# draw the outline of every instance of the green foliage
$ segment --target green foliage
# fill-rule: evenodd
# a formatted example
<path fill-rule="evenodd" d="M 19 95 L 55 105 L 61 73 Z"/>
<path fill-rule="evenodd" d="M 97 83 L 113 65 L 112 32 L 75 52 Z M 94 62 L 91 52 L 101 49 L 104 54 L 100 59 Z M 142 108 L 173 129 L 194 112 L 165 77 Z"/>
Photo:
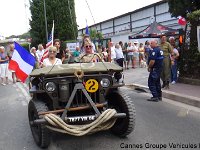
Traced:
<path fill-rule="evenodd" d="M 198 21 L 200 16 L 200 9 L 195 11 L 194 11 L 191 13 L 187 15 L 187 17 L 189 20 L 193 20 Z"/>
<path fill-rule="evenodd" d="M 95 29 L 91 29 L 89 30 L 90 34 L 90 37 L 92 41 L 96 39 L 97 30 Z"/>
<path fill-rule="evenodd" d="M 12 35 L 10 36 L 5 38 L 7 39 L 18 38 L 18 36 L 16 35 Z"/>
<path fill-rule="evenodd" d="M 190 13 L 198 9 L 200 9 L 200 1 L 198 0 L 168 0 L 169 7 L 169 11 L 172 15 L 174 17 L 182 16 L 186 18 L 188 13 Z"/>
<path fill-rule="evenodd" d="M 197 48 L 196 47 L 196 46 L 191 45 L 189 50 L 185 50 L 181 52 L 181 58 L 179 62 L 179 64 L 180 76 L 183 77 L 191 78 L 196 79 L 200 79 L 200 75 L 199 77 L 200 71 L 200 53 L 199 53 Z"/>
<path fill-rule="evenodd" d="M 52 27 L 53 19 L 54 21 L 55 28 L 54 33 L 54 39 L 58 38 L 62 41 L 76 39 L 78 34 L 75 11 L 75 5 L 74 0 L 46 0 L 46 10 L 47 22 L 48 34 L 50 34 Z M 32 45 L 36 45 L 40 43 L 46 43 L 46 37 L 45 24 L 44 9 L 44 5 L 43 0 L 34 0 L 30 1 L 30 8 L 32 16 L 32 20 L 30 22 L 31 29 L 30 32 L 32 39 Z"/>
<path fill-rule="evenodd" d="M 90 29 L 90 37 L 92 41 L 96 40 L 100 40 L 103 39 L 103 34 L 101 32 L 97 32 L 97 30 L 95 29 Z"/>
<path fill-rule="evenodd" d="M 185 77 L 192 78 L 196 78 L 200 79 L 200 75 L 199 77 L 200 71 L 200 53 L 198 52 L 197 43 L 197 36 L 196 31 L 197 33 L 197 27 L 200 23 L 199 21 L 200 11 L 200 1 L 198 0 L 168 0 L 169 7 L 169 11 L 173 17 L 175 17 L 182 16 L 186 18 L 186 20 L 190 22 L 191 31 L 190 32 L 190 45 L 189 49 L 187 48 L 183 45 L 181 49 L 180 55 L 179 68 L 180 72 L 180 76 Z"/>
<path fill-rule="evenodd" d="M 30 32 L 27 32 L 23 34 L 18 36 L 20 39 L 27 39 L 31 37 L 30 34 Z"/>

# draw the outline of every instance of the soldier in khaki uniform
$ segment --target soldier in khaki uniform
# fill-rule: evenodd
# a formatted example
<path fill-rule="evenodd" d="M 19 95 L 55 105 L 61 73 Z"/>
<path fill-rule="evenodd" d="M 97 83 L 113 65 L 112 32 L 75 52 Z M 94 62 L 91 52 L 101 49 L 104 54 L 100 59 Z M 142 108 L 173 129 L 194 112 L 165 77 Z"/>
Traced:
<path fill-rule="evenodd" d="M 170 43 L 167 42 L 167 39 L 165 35 L 161 37 L 161 41 L 160 48 L 163 52 L 164 59 L 163 60 L 163 69 L 161 74 L 161 78 L 163 82 L 162 88 L 169 88 L 169 84 L 171 71 L 171 62 L 170 55 L 173 51 L 172 46 L 171 47 Z"/>
<path fill-rule="evenodd" d="M 82 54 L 79 56 L 80 62 L 86 63 L 93 62 L 99 62 L 103 60 L 100 56 L 99 54 L 93 52 L 92 42 L 91 42 L 89 38 L 88 38 L 86 39 L 85 39 L 84 43 L 84 47 L 85 51 L 84 54 Z"/>

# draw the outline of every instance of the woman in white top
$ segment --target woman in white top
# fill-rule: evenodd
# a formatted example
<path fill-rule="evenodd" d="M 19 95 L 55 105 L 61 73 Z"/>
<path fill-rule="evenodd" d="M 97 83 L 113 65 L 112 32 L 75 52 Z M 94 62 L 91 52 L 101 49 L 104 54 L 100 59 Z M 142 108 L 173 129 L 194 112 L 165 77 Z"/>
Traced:
<path fill-rule="evenodd" d="M 49 50 L 48 54 L 48 58 L 44 59 L 43 63 L 43 67 L 51 66 L 55 65 L 59 65 L 63 63 L 62 62 L 61 59 L 57 58 L 56 59 L 57 52 L 57 48 L 55 47 L 50 47 Z"/>

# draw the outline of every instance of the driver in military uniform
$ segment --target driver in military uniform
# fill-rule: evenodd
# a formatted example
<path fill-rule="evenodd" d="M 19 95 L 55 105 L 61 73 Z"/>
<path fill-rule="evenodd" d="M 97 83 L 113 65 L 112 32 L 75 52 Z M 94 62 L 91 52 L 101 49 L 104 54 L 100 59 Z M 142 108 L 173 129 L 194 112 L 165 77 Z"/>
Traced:
<path fill-rule="evenodd" d="M 162 93 L 161 89 L 160 78 L 162 70 L 162 66 L 164 57 L 163 56 L 163 52 L 158 46 L 158 44 L 156 40 L 152 40 L 150 44 L 151 44 L 151 48 L 153 48 L 153 50 L 150 50 L 149 54 L 148 65 L 149 76 L 148 81 L 149 90 L 150 90 L 153 96 L 149 99 L 148 100 L 148 101 L 152 101 L 159 102 L 157 101 L 162 100 Z"/>
<path fill-rule="evenodd" d="M 103 60 L 99 54 L 93 52 L 93 45 L 89 38 L 86 38 L 84 42 L 84 46 L 85 52 L 79 56 L 80 62 L 86 63 L 93 62 L 98 62 L 103 61 Z"/>

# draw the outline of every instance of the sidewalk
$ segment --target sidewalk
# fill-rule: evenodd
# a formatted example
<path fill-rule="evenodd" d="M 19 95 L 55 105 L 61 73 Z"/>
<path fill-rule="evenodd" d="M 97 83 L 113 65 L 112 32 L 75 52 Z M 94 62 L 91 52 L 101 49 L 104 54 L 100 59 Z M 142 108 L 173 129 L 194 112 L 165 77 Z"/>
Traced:
<path fill-rule="evenodd" d="M 163 93 L 163 97 L 166 98 L 184 103 L 200 108 L 200 86 L 190 85 L 188 84 L 179 83 L 172 85 L 171 83 L 170 85 L 170 89 L 166 90 L 162 89 Z M 147 72 L 147 68 L 140 68 L 132 69 L 132 68 L 128 70 L 124 70 L 125 82 L 127 86 L 129 86 L 134 89 L 145 90 L 143 91 L 149 92 L 148 85 L 147 80 L 148 82 L 148 77 L 149 73 Z"/>

